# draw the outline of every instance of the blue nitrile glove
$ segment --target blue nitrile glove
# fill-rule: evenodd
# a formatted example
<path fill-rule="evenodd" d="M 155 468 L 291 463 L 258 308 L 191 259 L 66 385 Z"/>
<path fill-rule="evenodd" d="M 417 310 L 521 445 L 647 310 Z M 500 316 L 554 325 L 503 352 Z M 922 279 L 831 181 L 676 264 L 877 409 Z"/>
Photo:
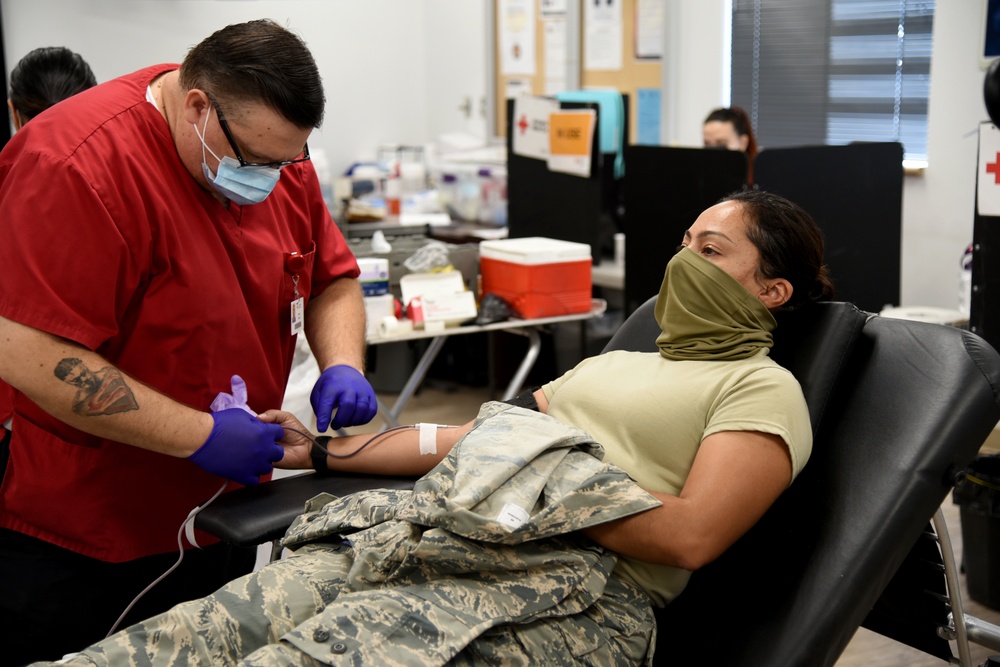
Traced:
<path fill-rule="evenodd" d="M 284 448 L 276 443 L 283 438 L 284 430 L 279 424 L 267 424 L 240 408 L 232 408 L 212 413 L 214 424 L 211 434 L 202 446 L 188 458 L 205 471 L 234 481 L 244 485 L 256 485 L 260 477 L 273 471 L 273 463 L 283 458 Z"/>
<path fill-rule="evenodd" d="M 374 417 L 378 409 L 377 400 L 373 389 L 367 379 L 355 368 L 345 365 L 337 365 L 324 370 L 312 391 L 310 401 L 317 418 L 317 430 L 324 433 L 331 425 L 335 430 L 347 426 L 366 424 Z M 335 408 L 337 412 L 331 424 L 331 414 Z"/>

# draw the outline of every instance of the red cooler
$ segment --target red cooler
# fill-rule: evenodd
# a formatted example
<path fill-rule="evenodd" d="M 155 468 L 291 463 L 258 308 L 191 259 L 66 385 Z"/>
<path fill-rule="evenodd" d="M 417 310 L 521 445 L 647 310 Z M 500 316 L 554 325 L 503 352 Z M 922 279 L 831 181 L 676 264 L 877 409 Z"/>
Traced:
<path fill-rule="evenodd" d="M 520 238 L 480 242 L 480 257 L 481 287 L 483 294 L 493 293 L 507 301 L 521 318 L 530 319 L 589 312 L 591 308 L 592 287 L 591 276 L 592 261 L 589 245 L 541 237 Z"/>

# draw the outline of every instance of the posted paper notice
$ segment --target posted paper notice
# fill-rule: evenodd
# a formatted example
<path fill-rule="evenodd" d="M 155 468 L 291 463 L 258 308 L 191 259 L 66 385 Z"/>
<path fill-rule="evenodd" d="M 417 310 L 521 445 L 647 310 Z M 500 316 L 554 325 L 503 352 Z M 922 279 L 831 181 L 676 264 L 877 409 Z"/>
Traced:
<path fill-rule="evenodd" d="M 535 0 L 501 0 L 499 7 L 499 47 L 502 75 L 524 75 L 533 76 L 536 70 L 535 31 Z"/>

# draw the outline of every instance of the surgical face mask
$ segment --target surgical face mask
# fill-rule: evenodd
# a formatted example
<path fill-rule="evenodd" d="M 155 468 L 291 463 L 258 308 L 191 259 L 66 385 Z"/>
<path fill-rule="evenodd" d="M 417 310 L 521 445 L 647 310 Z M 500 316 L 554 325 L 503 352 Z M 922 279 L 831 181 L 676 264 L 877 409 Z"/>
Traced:
<path fill-rule="evenodd" d="M 204 175 L 209 184 L 219 193 L 235 203 L 242 205 L 249 205 L 263 202 L 273 190 L 280 177 L 280 169 L 268 167 L 241 167 L 236 159 L 228 156 L 221 158 L 207 146 L 203 135 L 208 123 L 208 117 L 206 117 L 205 128 L 201 131 L 194 125 L 195 132 L 202 144 L 203 150 L 202 166 Z M 219 161 L 216 173 L 212 173 L 206 162 L 206 151 Z"/>

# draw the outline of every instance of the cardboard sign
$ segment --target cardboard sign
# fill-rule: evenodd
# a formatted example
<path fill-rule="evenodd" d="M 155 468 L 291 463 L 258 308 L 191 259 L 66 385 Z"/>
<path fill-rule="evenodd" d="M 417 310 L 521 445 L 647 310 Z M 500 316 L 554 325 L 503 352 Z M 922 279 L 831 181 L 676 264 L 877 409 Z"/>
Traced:
<path fill-rule="evenodd" d="M 531 158 L 545 160 L 549 154 L 549 115 L 559 110 L 559 104 L 555 99 L 533 96 L 523 95 L 516 98 L 513 107 L 514 113 L 513 144 L 512 149 L 515 154 Z"/>
<path fill-rule="evenodd" d="M 588 178 L 591 173 L 591 151 L 596 120 L 596 115 L 593 109 L 582 109 L 580 110 L 564 110 L 552 113 L 549 117 L 549 153 L 548 165 L 550 170 L 572 174 Z"/>

